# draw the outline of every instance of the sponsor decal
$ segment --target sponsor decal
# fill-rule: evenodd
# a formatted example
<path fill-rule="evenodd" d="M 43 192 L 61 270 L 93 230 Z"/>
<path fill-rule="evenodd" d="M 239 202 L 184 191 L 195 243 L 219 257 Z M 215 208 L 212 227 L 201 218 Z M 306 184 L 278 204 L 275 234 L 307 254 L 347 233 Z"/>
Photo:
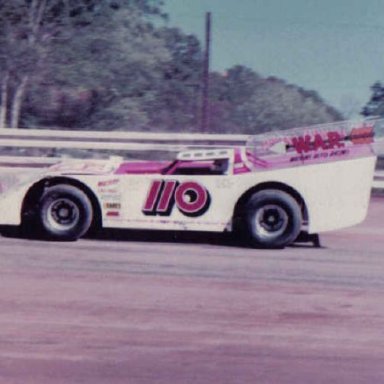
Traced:
<path fill-rule="evenodd" d="M 302 161 L 319 160 L 323 160 L 331 158 L 339 157 L 348 155 L 351 152 L 347 149 L 341 149 L 339 150 L 335 150 L 333 151 L 316 153 L 297 156 L 290 158 L 290 162 Z"/>
<path fill-rule="evenodd" d="M 157 215 L 170 216 L 175 205 L 180 212 L 186 216 L 193 217 L 197 217 L 203 215 L 209 208 L 211 200 L 209 193 L 206 188 L 197 182 L 191 181 L 180 183 L 174 180 L 154 180 L 151 185 L 146 198 L 142 211 L 146 215 Z"/>
<path fill-rule="evenodd" d="M 107 209 L 111 209 L 120 210 L 121 208 L 121 204 L 116 202 L 107 202 L 105 203 L 104 204 L 104 208 Z"/>
<path fill-rule="evenodd" d="M 77 173 L 96 174 L 103 173 L 107 172 L 111 170 L 111 166 L 107 164 L 103 163 L 89 162 L 74 162 L 68 161 L 70 162 L 65 162 L 53 165 L 50 168 L 51 171 L 62 172 Z"/>
<path fill-rule="evenodd" d="M 104 194 L 117 194 L 119 192 L 118 188 L 99 188 L 98 191 L 99 193 Z"/>
<path fill-rule="evenodd" d="M 120 194 L 116 194 L 112 193 L 113 194 L 104 194 L 100 195 L 100 199 L 104 201 L 108 201 L 119 202 L 121 201 L 121 196 Z"/>
<path fill-rule="evenodd" d="M 373 127 L 373 126 L 368 125 L 364 125 L 361 127 L 352 129 L 350 135 L 350 140 L 351 140 L 353 144 L 369 144 L 373 143 L 374 132 Z"/>
<path fill-rule="evenodd" d="M 117 184 L 119 183 L 119 179 L 111 179 L 113 180 L 109 180 L 99 181 L 98 183 L 98 187 L 106 187 Z"/>
<path fill-rule="evenodd" d="M 233 187 L 234 183 L 234 181 L 226 178 L 222 179 L 220 179 L 216 181 L 216 187 L 220 189 L 229 189 Z"/>
<path fill-rule="evenodd" d="M 108 211 L 107 213 L 106 211 L 106 216 L 109 217 L 118 217 L 120 216 L 120 212 L 118 211 Z"/>
<path fill-rule="evenodd" d="M 293 137 L 291 140 L 291 145 L 299 155 L 300 154 L 321 150 L 325 150 L 336 149 L 345 147 L 344 138 L 339 132 L 335 131 L 329 131 L 331 132 L 326 132 L 325 137 L 319 133 L 312 135 L 308 134 L 301 136 Z"/>
<path fill-rule="evenodd" d="M 316 160 L 323 160 L 350 155 L 351 152 L 346 144 L 346 141 L 350 141 L 353 145 L 364 144 L 369 144 L 373 143 L 374 134 L 374 130 L 372 125 L 365 123 L 362 126 L 356 127 L 351 130 L 349 135 L 343 133 L 339 131 L 331 131 L 323 133 L 306 134 L 301 136 L 293 137 L 291 140 L 289 147 L 294 149 L 298 155 L 291 157 L 290 162 Z"/>

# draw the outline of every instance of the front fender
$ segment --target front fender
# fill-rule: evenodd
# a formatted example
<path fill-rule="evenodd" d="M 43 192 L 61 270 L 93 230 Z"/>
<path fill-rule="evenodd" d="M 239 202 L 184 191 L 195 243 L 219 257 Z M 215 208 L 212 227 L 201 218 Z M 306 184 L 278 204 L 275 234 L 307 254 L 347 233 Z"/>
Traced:
<path fill-rule="evenodd" d="M 22 209 L 24 198 L 31 186 L 37 182 L 43 177 L 41 172 L 32 174 L 23 172 L 24 173 L 3 173 L 0 177 L 0 225 L 20 225 L 22 217 Z"/>

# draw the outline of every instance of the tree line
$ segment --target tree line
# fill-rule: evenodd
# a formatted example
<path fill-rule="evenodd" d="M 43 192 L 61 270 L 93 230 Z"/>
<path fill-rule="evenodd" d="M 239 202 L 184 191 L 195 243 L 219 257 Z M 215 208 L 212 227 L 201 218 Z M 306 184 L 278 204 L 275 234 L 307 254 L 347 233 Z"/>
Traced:
<path fill-rule="evenodd" d="M 203 49 L 197 37 L 168 26 L 166 14 L 161 0 L 1 0 L 0 5 L 0 126 L 12 128 L 25 127 L 52 127 L 70 129 L 174 131 L 196 131 L 200 130 Z M 343 119 L 338 111 L 324 102 L 316 92 L 306 90 L 277 78 L 264 78 L 253 70 L 239 64 L 222 73 L 211 72 L 209 76 L 209 132 L 255 133 L 288 128 L 296 126 L 330 122 Z"/>

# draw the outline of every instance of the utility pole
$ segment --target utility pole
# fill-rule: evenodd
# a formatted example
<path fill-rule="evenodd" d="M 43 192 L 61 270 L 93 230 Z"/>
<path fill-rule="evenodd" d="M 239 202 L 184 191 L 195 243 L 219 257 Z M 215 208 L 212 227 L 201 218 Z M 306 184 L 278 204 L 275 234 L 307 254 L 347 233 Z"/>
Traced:
<path fill-rule="evenodd" d="M 209 105 L 209 80 L 210 58 L 211 34 L 211 12 L 207 12 L 205 22 L 205 51 L 203 67 L 202 90 L 202 100 L 201 123 L 201 132 L 206 133 L 209 126 L 209 114 L 210 110 Z"/>

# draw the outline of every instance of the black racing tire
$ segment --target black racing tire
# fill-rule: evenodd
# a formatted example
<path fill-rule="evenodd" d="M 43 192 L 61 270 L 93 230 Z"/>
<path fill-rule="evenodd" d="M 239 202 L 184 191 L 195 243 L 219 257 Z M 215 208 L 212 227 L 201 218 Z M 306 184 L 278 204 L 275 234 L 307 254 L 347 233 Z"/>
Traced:
<path fill-rule="evenodd" d="M 80 189 L 70 185 L 61 184 L 47 188 L 42 195 L 40 199 L 37 216 L 37 221 L 40 232 L 43 237 L 53 240 L 64 241 L 73 241 L 83 236 L 89 229 L 92 223 L 93 217 L 93 211 L 92 204 L 86 194 Z"/>
<path fill-rule="evenodd" d="M 302 225 L 302 215 L 300 207 L 297 201 L 290 195 L 284 191 L 271 189 L 257 192 L 253 194 L 244 206 L 243 217 L 243 226 L 248 243 L 255 248 L 282 248 L 294 242 L 297 238 L 300 232 Z"/>

